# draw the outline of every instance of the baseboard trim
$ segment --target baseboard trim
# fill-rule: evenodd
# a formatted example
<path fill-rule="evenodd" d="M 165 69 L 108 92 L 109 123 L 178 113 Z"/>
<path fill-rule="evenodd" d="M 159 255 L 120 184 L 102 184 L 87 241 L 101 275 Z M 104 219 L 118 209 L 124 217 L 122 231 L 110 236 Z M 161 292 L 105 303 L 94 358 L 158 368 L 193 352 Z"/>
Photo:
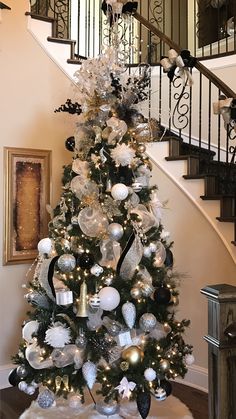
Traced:
<path fill-rule="evenodd" d="M 188 367 L 188 371 L 184 379 L 178 378 L 175 381 L 191 387 L 195 388 L 204 392 L 208 392 L 208 370 L 199 366 L 195 365 L 193 365 Z"/>
<path fill-rule="evenodd" d="M 8 364 L 6 365 L 1 365 L 0 368 L 0 389 L 4 389 L 5 388 L 10 387 L 10 382 L 9 384 L 8 377 L 10 372 L 15 366 L 12 364 Z"/>

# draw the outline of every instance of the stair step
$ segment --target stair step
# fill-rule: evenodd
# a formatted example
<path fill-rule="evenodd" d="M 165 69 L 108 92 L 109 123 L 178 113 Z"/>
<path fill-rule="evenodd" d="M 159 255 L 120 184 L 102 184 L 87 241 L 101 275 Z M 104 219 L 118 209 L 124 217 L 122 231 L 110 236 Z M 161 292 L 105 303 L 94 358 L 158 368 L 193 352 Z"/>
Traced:
<path fill-rule="evenodd" d="M 234 222 L 236 221 L 236 217 L 235 216 L 232 216 L 228 217 L 216 217 L 217 220 L 221 222 Z"/>
<path fill-rule="evenodd" d="M 47 39 L 50 42 L 58 43 L 67 44 L 71 45 L 76 44 L 76 40 L 73 40 L 64 38 L 60 38 L 52 37 L 48 36 Z"/>
<path fill-rule="evenodd" d="M 67 63 L 71 64 L 80 65 L 82 64 L 82 60 L 76 59 L 67 59 Z"/>
<path fill-rule="evenodd" d="M 168 161 L 188 160 L 189 157 L 196 157 L 192 155 L 181 155 L 177 156 L 178 155 L 174 156 L 169 156 L 164 158 Z"/>
<path fill-rule="evenodd" d="M 198 179 L 204 179 L 205 175 L 203 174 L 198 174 L 194 175 L 183 175 L 183 178 L 187 180 Z"/>
<path fill-rule="evenodd" d="M 223 195 L 203 195 L 199 197 L 203 200 L 220 200 L 222 196 Z"/>

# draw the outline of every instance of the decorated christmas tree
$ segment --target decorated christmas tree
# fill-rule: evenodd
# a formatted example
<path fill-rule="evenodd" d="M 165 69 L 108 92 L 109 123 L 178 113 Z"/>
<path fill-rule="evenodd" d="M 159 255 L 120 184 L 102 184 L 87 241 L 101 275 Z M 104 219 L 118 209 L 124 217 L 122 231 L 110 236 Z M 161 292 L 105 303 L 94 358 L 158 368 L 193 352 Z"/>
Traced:
<path fill-rule="evenodd" d="M 176 319 L 175 309 L 178 303 L 179 274 L 174 271 L 173 262 L 172 243 L 161 222 L 163 206 L 159 200 L 157 185 L 151 185 L 152 164 L 145 153 L 145 143 L 159 139 L 164 132 L 156 120 L 144 117 L 139 110 L 139 103 L 148 98 L 150 77 L 148 66 L 141 66 L 136 73 L 128 73 L 119 55 L 117 42 L 97 58 L 84 61 L 75 75 L 77 86 L 76 103 L 69 100 L 57 110 L 78 114 L 74 135 L 66 139 L 66 148 L 72 153 L 72 163 L 64 167 L 61 198 L 55 209 L 50 209 L 49 235 L 38 243 L 38 256 L 33 278 L 29 284 L 26 296 L 31 308 L 22 330 L 23 341 L 14 360 L 17 366 L 10 374 L 9 381 L 27 393 L 32 395 L 39 386 L 38 405 L 42 408 L 50 408 L 58 397 L 64 396 L 70 406 L 80 409 L 86 388 L 90 392 L 98 412 L 107 415 L 118 412 L 121 399 L 126 398 L 136 401 L 138 410 L 142 418 L 147 418 L 152 397 L 163 401 L 171 392 L 171 380 L 186 375 L 188 365 L 193 361 L 192 347 L 184 342 L 183 334 L 190 321 Z"/>

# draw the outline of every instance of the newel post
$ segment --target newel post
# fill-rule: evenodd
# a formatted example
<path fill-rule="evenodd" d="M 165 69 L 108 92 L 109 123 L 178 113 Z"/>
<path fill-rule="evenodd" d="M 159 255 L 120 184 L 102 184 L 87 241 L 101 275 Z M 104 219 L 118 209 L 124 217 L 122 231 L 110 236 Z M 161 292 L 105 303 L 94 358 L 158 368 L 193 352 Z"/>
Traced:
<path fill-rule="evenodd" d="M 204 287 L 200 292 L 208 298 L 208 334 L 204 338 L 208 343 L 208 366 L 209 398 L 209 419 L 236 419 L 236 287 L 225 284 L 219 284 Z"/>

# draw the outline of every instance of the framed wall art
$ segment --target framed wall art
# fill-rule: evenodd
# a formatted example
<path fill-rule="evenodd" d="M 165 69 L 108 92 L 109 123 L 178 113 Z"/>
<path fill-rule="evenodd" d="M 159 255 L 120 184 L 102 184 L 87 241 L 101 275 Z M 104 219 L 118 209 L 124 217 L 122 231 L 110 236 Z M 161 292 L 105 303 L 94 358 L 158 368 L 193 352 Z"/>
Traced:
<path fill-rule="evenodd" d="M 48 226 L 49 216 L 46 209 L 46 205 L 50 203 L 51 181 L 51 151 L 47 150 L 43 150 L 20 148 L 4 147 L 4 160 L 5 178 L 4 182 L 5 192 L 5 199 L 4 206 L 5 210 L 4 219 L 5 232 L 4 237 L 4 253 L 3 264 L 8 264 L 29 263 L 36 258 L 38 253 L 37 249 L 37 245 L 40 240 L 48 235 Z"/>

